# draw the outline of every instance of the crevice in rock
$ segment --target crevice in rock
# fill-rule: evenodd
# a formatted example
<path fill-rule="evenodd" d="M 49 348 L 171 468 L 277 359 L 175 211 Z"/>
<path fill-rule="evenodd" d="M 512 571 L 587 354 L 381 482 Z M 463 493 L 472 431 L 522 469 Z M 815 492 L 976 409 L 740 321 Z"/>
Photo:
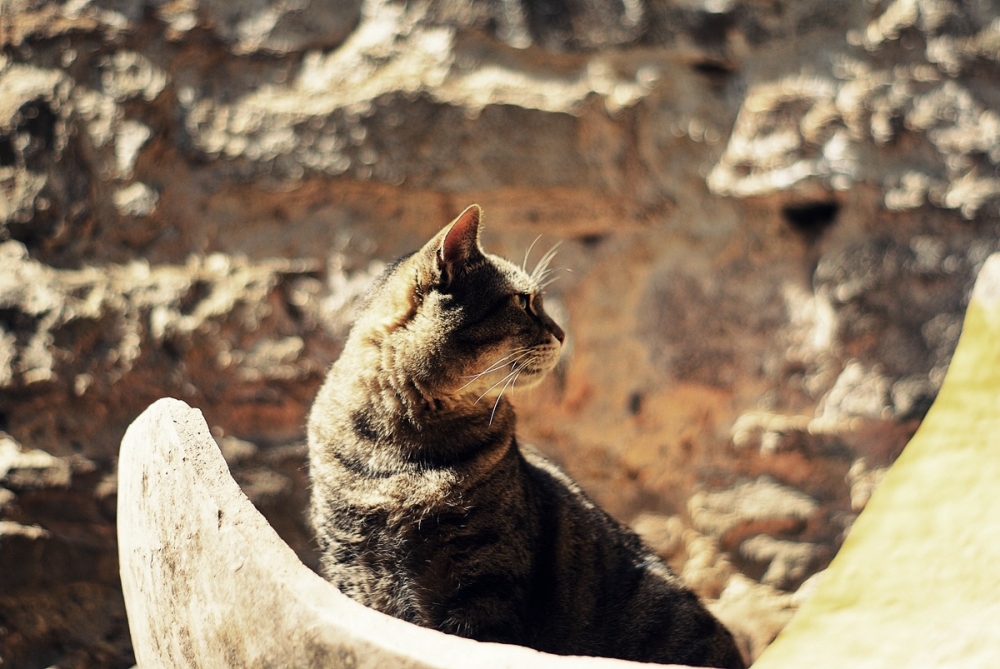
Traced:
<path fill-rule="evenodd" d="M 818 201 L 801 204 L 789 205 L 782 209 L 782 216 L 792 229 L 799 233 L 808 243 L 815 243 L 829 227 L 835 223 L 840 207 L 839 203 L 832 201 Z"/>

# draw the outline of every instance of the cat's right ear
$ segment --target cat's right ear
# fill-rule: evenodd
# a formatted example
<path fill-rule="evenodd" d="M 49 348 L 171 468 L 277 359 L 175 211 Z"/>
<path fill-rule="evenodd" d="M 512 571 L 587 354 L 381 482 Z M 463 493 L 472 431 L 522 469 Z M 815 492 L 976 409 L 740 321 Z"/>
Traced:
<path fill-rule="evenodd" d="M 440 284 L 443 288 L 450 284 L 456 272 L 472 258 L 482 253 L 479 244 L 479 236 L 482 213 L 481 208 L 477 205 L 473 204 L 463 211 L 449 226 L 444 229 L 435 255 L 438 269 L 440 274 Z"/>

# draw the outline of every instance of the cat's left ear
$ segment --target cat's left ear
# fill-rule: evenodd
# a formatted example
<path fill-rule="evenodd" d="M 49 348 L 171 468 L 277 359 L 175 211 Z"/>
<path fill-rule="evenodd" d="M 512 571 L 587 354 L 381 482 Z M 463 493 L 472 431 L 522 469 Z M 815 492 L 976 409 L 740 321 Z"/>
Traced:
<path fill-rule="evenodd" d="M 479 238 L 482 210 L 478 205 L 473 204 L 464 210 L 445 230 L 436 254 L 437 263 L 441 276 L 441 283 L 445 286 L 449 284 L 457 269 L 466 264 L 471 258 L 482 254 L 479 244 Z"/>

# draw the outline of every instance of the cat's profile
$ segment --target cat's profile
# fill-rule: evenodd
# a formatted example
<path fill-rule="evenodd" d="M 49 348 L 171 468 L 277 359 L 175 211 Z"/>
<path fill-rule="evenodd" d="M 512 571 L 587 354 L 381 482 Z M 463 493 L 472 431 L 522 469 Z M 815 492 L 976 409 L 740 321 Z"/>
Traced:
<path fill-rule="evenodd" d="M 325 577 L 353 599 L 403 620 L 478 640 L 519 644 L 549 652 L 731 668 L 745 666 L 730 634 L 639 539 L 593 504 L 564 472 L 516 440 L 514 409 L 501 393 L 507 385 L 532 386 L 556 365 L 565 334 L 543 310 L 539 270 L 531 275 L 507 260 L 484 252 L 479 245 L 480 208 L 472 205 L 419 251 L 394 263 L 375 284 L 312 409 L 308 426 L 312 488 L 311 511 Z"/>

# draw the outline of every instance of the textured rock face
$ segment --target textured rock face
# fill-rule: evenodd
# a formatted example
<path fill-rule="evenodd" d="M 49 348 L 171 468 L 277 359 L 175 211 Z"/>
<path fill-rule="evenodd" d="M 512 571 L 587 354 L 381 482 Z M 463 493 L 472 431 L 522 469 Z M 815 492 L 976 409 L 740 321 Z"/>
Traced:
<path fill-rule="evenodd" d="M 916 435 L 885 477 L 829 568 L 812 580 L 814 592 L 778 639 L 755 664 L 756 669 L 796 666 L 806 657 L 813 667 L 951 666 L 988 667 L 998 663 L 1000 636 L 994 626 L 981 624 L 997 616 L 1000 582 L 995 566 L 1000 553 L 1000 502 L 996 494 L 1000 471 L 997 435 L 1000 425 L 1000 254 L 990 257 L 978 277 L 963 325 L 963 334 L 940 392 Z"/>
<path fill-rule="evenodd" d="M 546 302 L 571 334 L 571 351 L 550 383 L 519 401 L 522 434 L 561 462 L 612 514 L 636 524 L 700 591 L 735 611 L 759 611 L 772 627 L 745 631 L 745 647 L 757 654 L 796 605 L 789 593 L 825 564 L 935 396 L 954 348 L 973 277 L 998 243 L 1000 111 L 997 14 L 991 5 L 915 0 L 870 3 L 596 0 L 561 2 L 179 2 L 99 1 L 58 4 L 13 0 L 0 17 L 0 545 L 0 649 L 11 666 L 129 666 L 132 661 L 117 576 L 114 535 L 117 449 L 126 425 L 155 398 L 172 394 L 203 410 L 239 483 L 308 565 L 313 557 L 301 511 L 306 497 L 302 430 L 309 403 L 349 324 L 352 306 L 387 259 L 413 249 L 471 201 L 485 206 L 487 247 L 519 260 L 538 234 L 541 249 L 559 240 L 562 271 Z"/>

